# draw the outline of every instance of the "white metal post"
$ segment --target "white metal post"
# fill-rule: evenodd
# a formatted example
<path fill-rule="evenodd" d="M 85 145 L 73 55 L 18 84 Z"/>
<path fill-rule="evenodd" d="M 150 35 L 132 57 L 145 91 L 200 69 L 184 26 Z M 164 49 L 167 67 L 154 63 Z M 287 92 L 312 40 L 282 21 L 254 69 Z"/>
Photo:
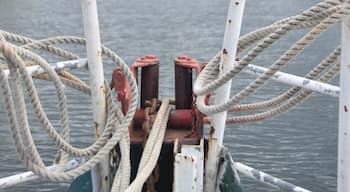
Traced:
<path fill-rule="evenodd" d="M 341 43 L 342 48 L 341 61 L 340 86 L 339 111 L 339 120 L 338 143 L 338 176 L 337 180 L 338 184 L 338 192 L 349 192 L 350 190 L 350 134 L 350 72 L 350 16 L 343 17 L 342 26 L 342 39 Z M 348 5 L 350 0 L 347 0 Z"/>
<path fill-rule="evenodd" d="M 230 0 L 223 43 L 221 54 L 220 75 L 221 75 L 230 70 L 234 67 L 236 56 L 238 43 L 240 34 L 243 15 L 245 3 L 245 0 Z M 212 192 L 216 191 L 217 188 L 216 177 L 218 165 L 218 161 L 217 156 L 222 146 L 225 127 L 225 123 L 227 115 L 227 112 L 223 112 L 213 115 L 213 122 L 210 135 L 209 142 L 209 146 L 206 164 L 205 191 Z M 231 85 L 231 80 L 215 92 L 215 97 L 214 104 L 220 104 L 229 100 Z"/>
<path fill-rule="evenodd" d="M 106 104 L 105 95 L 104 78 L 100 37 L 98 17 L 96 0 L 81 0 L 81 4 L 83 16 L 84 24 L 84 28 L 86 40 L 87 56 L 88 60 L 89 76 L 89 82 L 91 90 L 92 103 L 94 124 L 97 138 L 102 131 L 105 125 L 106 115 Z M 106 192 L 110 191 L 109 166 L 108 155 L 106 158 L 92 170 L 92 176 L 93 192 Z"/>

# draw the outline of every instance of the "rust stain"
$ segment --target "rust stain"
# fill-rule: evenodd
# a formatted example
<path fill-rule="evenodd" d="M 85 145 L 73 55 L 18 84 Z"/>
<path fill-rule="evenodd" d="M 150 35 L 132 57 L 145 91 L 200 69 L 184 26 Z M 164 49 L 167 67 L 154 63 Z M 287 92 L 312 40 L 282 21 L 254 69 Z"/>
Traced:
<path fill-rule="evenodd" d="M 227 55 L 228 53 L 225 47 L 223 50 L 223 54 Z"/>
<path fill-rule="evenodd" d="M 210 138 L 213 138 L 213 136 L 215 132 L 215 128 L 214 127 L 210 127 L 210 131 L 209 135 L 210 133 Z"/>
<path fill-rule="evenodd" d="M 108 176 L 105 176 L 105 181 L 108 181 Z"/>
<path fill-rule="evenodd" d="M 102 55 L 102 51 L 100 50 L 98 50 L 97 55 L 99 57 L 103 56 Z"/>
<path fill-rule="evenodd" d="M 95 132 L 96 138 L 99 138 L 100 136 L 98 125 L 98 123 L 96 122 L 94 122 L 95 128 Z"/>
<path fill-rule="evenodd" d="M 347 112 L 348 112 L 348 110 L 347 106 L 344 106 L 344 111 Z"/>

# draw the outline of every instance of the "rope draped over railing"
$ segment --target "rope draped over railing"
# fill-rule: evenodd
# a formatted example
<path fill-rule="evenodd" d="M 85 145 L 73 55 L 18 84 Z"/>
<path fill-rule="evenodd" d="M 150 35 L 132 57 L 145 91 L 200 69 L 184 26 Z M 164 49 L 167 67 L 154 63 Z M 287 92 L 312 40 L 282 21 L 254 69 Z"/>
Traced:
<path fill-rule="evenodd" d="M 119 67 L 125 75 L 130 85 L 131 96 L 129 109 L 125 116 L 116 105 L 112 96 L 109 86 L 105 85 L 107 105 L 107 116 L 106 127 L 98 139 L 87 148 L 78 148 L 70 145 L 70 134 L 64 85 L 75 89 L 87 95 L 91 94 L 89 86 L 73 75 L 67 72 L 55 72 L 44 58 L 31 50 L 44 50 L 51 54 L 68 60 L 79 59 L 78 55 L 54 46 L 56 45 L 71 44 L 85 46 L 85 40 L 79 37 L 67 36 L 37 40 L 3 31 L 0 31 L 0 59 L 10 71 L 9 79 L 5 76 L 4 66 L 0 66 L 0 86 L 3 94 L 13 140 L 20 158 L 28 169 L 42 178 L 54 181 L 66 181 L 78 177 L 95 166 L 119 143 L 121 151 L 121 160 L 112 185 L 112 191 L 141 191 L 144 183 L 156 164 L 160 151 L 170 110 L 169 99 L 163 100 L 145 147 L 140 163 L 136 179 L 130 185 L 130 142 L 128 126 L 132 119 L 137 106 L 138 90 L 135 80 L 127 65 L 118 55 L 106 47 L 102 46 L 102 53 Z M 325 0 L 295 16 L 289 17 L 276 22 L 269 26 L 257 30 L 242 37 L 239 42 L 238 51 L 241 54 L 250 47 L 247 54 L 235 65 L 234 69 L 219 77 L 220 57 L 221 53 L 217 54 L 208 64 L 200 74 L 194 86 L 194 92 L 197 96 L 197 106 L 201 112 L 209 115 L 225 111 L 229 112 L 264 110 L 264 112 L 257 112 L 249 115 L 235 116 L 227 118 L 227 123 L 239 123 L 257 121 L 267 119 L 287 111 L 311 96 L 312 92 L 299 87 L 293 87 L 274 98 L 257 103 L 241 104 L 243 99 L 253 94 L 269 80 L 274 74 L 282 69 L 308 45 L 312 43 L 319 35 L 346 15 L 350 14 L 350 6 L 339 0 Z M 234 96 L 226 103 L 219 105 L 205 105 L 205 99 L 208 94 L 212 93 L 225 83 L 232 79 L 267 48 L 293 30 L 298 30 L 312 28 L 309 32 L 293 45 L 276 61 L 271 65 L 267 71 Z M 53 171 L 46 168 L 43 160 L 38 151 L 34 141 L 28 121 L 25 100 L 25 95 L 28 97 L 41 126 L 48 134 L 59 150 L 57 162 L 61 169 Z M 52 81 L 56 89 L 61 131 L 59 134 L 48 118 L 40 102 L 37 90 L 33 82 L 33 78 L 37 78 Z M 304 77 L 306 78 L 326 82 L 336 77 L 339 71 L 339 58 L 342 50 L 338 47 Z M 75 169 L 64 171 L 64 166 L 70 155 L 87 158 L 86 162 Z M 33 64 L 38 65 L 45 70 L 46 74 L 32 77 L 25 68 Z"/>
<path fill-rule="evenodd" d="M 80 58 L 73 54 L 52 46 L 58 44 L 72 44 L 85 45 L 85 40 L 77 37 L 61 37 L 51 38 L 39 41 L 35 41 L 25 37 L 2 31 L 0 31 L 0 53 L 2 53 L 5 62 L 10 70 L 10 79 L 6 78 L 4 69 L 0 68 L 0 82 L 10 123 L 12 136 L 15 143 L 16 149 L 21 159 L 29 170 L 38 175 L 42 178 L 54 181 L 65 181 L 73 179 L 89 170 L 93 167 L 114 148 L 117 143 L 121 144 L 122 161 L 120 168 L 123 175 L 120 182 L 123 191 L 128 187 L 130 175 L 129 144 L 128 126 L 132 118 L 137 106 L 138 90 L 133 76 L 125 62 L 118 57 L 114 52 L 103 46 L 101 51 L 116 64 L 123 72 L 130 83 L 131 91 L 130 107 L 125 117 L 117 107 L 113 99 L 108 85 L 105 86 L 106 90 L 107 108 L 107 120 L 106 127 L 100 137 L 93 144 L 86 148 L 77 148 L 69 144 L 69 131 L 66 98 L 64 94 L 64 85 L 74 88 L 81 91 L 86 94 L 90 94 L 90 90 L 88 86 L 77 78 L 66 72 L 58 75 L 42 57 L 28 50 L 29 49 L 36 49 L 45 50 L 54 55 L 62 57 L 66 59 L 75 59 Z M 69 154 L 76 156 L 90 158 L 87 162 L 75 169 L 65 172 L 62 169 L 58 171 L 52 172 L 46 169 L 42 159 L 34 143 L 27 118 L 27 112 L 25 106 L 22 85 L 26 92 L 32 105 L 35 113 L 40 122 L 41 126 L 46 130 L 53 141 L 60 150 L 59 158 L 57 163 L 63 167 L 67 160 Z M 61 133 L 57 132 L 48 119 L 42 107 L 35 87 L 31 75 L 26 71 L 25 64 L 27 61 L 31 61 L 46 70 L 47 74 L 46 79 L 54 82 L 58 98 L 60 119 Z M 7 41 L 13 41 L 24 46 L 17 46 Z"/>
<path fill-rule="evenodd" d="M 270 118 L 287 111 L 311 96 L 313 92 L 299 87 L 293 87 L 280 95 L 268 100 L 255 103 L 241 104 L 242 100 L 253 94 L 267 82 L 274 74 L 282 69 L 293 59 L 301 53 L 306 46 L 310 44 L 331 26 L 341 20 L 341 18 L 350 13 L 350 5 L 340 0 L 325 0 L 295 16 L 289 17 L 276 22 L 271 25 L 245 35 L 240 39 L 238 49 L 238 54 L 250 48 L 240 61 L 236 62 L 233 69 L 219 77 L 220 55 L 225 53 L 219 53 L 213 57 L 201 73 L 197 79 L 194 86 L 194 93 L 198 96 L 197 101 L 197 105 L 200 111 L 208 115 L 226 111 L 234 112 L 241 111 L 265 110 L 266 111 L 245 115 L 228 117 L 226 123 L 240 123 L 258 121 Z M 229 99 L 229 101 L 219 105 L 206 105 L 205 100 L 207 95 L 214 92 L 220 87 L 232 79 L 265 50 L 285 35 L 294 30 L 306 29 L 310 28 L 312 29 L 293 45 L 260 76 L 243 89 Z M 328 82 L 339 74 L 340 56 L 341 49 L 338 47 L 318 65 L 308 73 L 305 77 L 311 80 L 318 80 L 322 82 Z M 208 117 L 207 121 L 211 121 L 210 117 Z"/>
<path fill-rule="evenodd" d="M 121 162 L 118 167 L 116 175 L 112 185 L 112 191 L 141 191 L 143 184 L 155 166 L 160 152 L 170 111 L 169 99 L 164 99 L 155 120 L 140 163 L 138 175 L 134 181 L 130 184 L 130 139 L 128 130 L 128 126 L 132 119 L 137 106 L 138 91 L 134 77 L 125 62 L 116 55 L 113 51 L 102 45 L 102 53 L 112 60 L 122 71 L 125 75 L 130 85 L 131 92 L 130 105 L 128 111 L 125 116 L 116 105 L 112 97 L 111 91 L 108 85 L 105 84 L 107 104 L 107 121 L 105 129 L 96 142 L 88 147 L 80 149 L 69 144 L 69 131 L 66 98 L 64 92 L 64 85 L 78 90 L 86 94 L 90 95 L 90 88 L 82 81 L 78 78 L 67 72 L 56 73 L 43 58 L 28 50 L 33 49 L 44 50 L 54 55 L 67 59 L 78 59 L 79 56 L 54 46 L 60 44 L 75 44 L 85 46 L 85 40 L 82 38 L 69 36 L 63 37 L 56 37 L 40 40 L 33 40 L 29 38 L 3 31 L 0 31 L 0 52 L 10 71 L 10 78 L 6 78 L 4 71 L 4 67 L 0 67 L 0 83 L 4 98 L 10 124 L 11 132 L 18 154 L 28 169 L 42 178 L 54 181 L 65 181 L 73 179 L 91 169 L 119 143 L 121 151 Z M 43 161 L 34 143 L 27 118 L 27 112 L 22 88 L 25 89 L 42 127 L 46 130 L 53 141 L 60 150 L 58 156 L 60 157 L 56 162 L 61 168 L 60 170 L 53 172 L 45 168 Z M 31 76 L 26 69 L 26 64 L 36 63 L 48 73 L 44 75 L 34 76 L 36 78 L 53 81 L 58 99 L 59 103 L 60 123 L 62 131 L 59 134 L 48 119 L 45 112 L 42 107 L 34 84 Z M 88 161 L 82 165 L 72 170 L 66 171 L 63 168 L 68 159 L 68 153 L 75 156 L 88 158 Z M 23 46 L 17 46 L 7 41 L 12 41 Z"/>

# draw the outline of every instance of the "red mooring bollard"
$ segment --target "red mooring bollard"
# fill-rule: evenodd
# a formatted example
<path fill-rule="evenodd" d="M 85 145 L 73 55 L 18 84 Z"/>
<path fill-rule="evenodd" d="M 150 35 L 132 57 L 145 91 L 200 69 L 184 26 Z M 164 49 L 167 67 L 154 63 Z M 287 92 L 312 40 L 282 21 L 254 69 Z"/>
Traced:
<path fill-rule="evenodd" d="M 193 95 L 192 88 L 193 86 L 192 69 L 195 69 L 197 76 L 199 73 L 201 68 L 197 60 L 191 58 L 187 56 L 180 56 L 175 59 L 174 64 L 175 62 L 175 95 L 176 103 L 175 101 L 176 109 L 190 109 L 192 108 L 193 100 Z"/>
<path fill-rule="evenodd" d="M 142 109 L 145 108 L 145 102 L 146 100 L 150 100 L 154 98 L 158 99 L 159 81 L 159 59 L 154 55 L 147 55 L 137 59 L 131 66 L 131 69 L 134 74 L 137 81 L 138 81 L 138 68 L 141 68 L 141 96 L 140 105 Z"/>

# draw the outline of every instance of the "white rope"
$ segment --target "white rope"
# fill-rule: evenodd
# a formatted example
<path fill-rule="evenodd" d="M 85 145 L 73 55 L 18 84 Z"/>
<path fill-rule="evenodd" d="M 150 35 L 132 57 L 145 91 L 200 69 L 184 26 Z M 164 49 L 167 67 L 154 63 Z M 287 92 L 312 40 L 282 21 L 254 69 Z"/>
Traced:
<path fill-rule="evenodd" d="M 130 171 L 129 148 L 130 142 L 127 127 L 132 117 L 137 105 L 136 101 L 137 91 L 135 82 L 128 68 L 120 58 L 107 48 L 102 45 L 102 52 L 114 61 L 123 71 L 126 75 L 131 86 L 131 97 L 130 108 L 125 117 L 114 103 L 109 88 L 106 93 L 108 110 L 108 116 L 106 128 L 98 140 L 93 144 L 87 148 L 81 149 L 71 146 L 68 139 L 69 133 L 66 138 L 57 133 L 51 124 L 41 106 L 32 78 L 26 71 L 25 64 L 22 60 L 22 56 L 27 60 L 29 59 L 38 64 L 49 73 L 38 78 L 53 81 L 56 87 L 60 104 L 61 122 L 62 128 L 68 129 L 68 119 L 66 110 L 63 83 L 69 86 L 77 89 L 85 93 L 89 94 L 90 90 L 86 85 L 77 78 L 68 73 L 63 73 L 59 76 L 50 69 L 46 61 L 38 55 L 22 48 L 43 49 L 55 55 L 69 59 L 75 59 L 79 57 L 64 50 L 53 47 L 53 45 L 60 44 L 74 44 L 85 45 L 85 40 L 77 37 L 58 37 L 35 41 L 25 37 L 1 31 L 0 51 L 5 56 L 6 62 L 14 72 L 10 77 L 16 80 L 21 77 L 35 111 L 42 125 L 54 142 L 62 152 L 61 155 L 68 153 L 78 156 L 87 156 L 91 158 L 83 165 L 73 170 L 66 172 L 62 170 L 53 172 L 46 170 L 32 138 L 29 126 L 22 126 L 27 123 L 25 106 L 23 102 L 13 102 L 10 86 L 7 82 L 3 71 L 0 67 L 0 80 L 4 94 L 13 137 L 15 142 L 17 151 L 27 167 L 42 178 L 57 181 L 69 180 L 78 176 L 90 169 L 95 165 L 119 142 L 122 155 L 122 163 L 119 167 L 113 183 L 112 191 L 130 191 L 141 190 L 143 184 L 152 171 L 157 162 L 165 133 L 168 117 L 170 110 L 169 103 L 169 99 L 163 100 L 141 159 L 138 175 L 132 184 L 129 186 Z M 16 100 L 23 101 L 22 91 L 22 87 L 17 81 L 15 92 Z M 24 45 L 19 47 L 9 43 L 5 40 L 10 40 Z M 64 159 L 60 158 L 59 165 L 61 165 L 69 158 L 67 154 Z M 21 115 L 18 121 L 15 114 L 17 109 Z M 18 127 L 17 122 L 24 124 Z M 109 139 L 111 133 L 115 134 Z"/>
<path fill-rule="evenodd" d="M 163 99 L 163 100 L 152 127 L 150 134 L 143 151 L 138 170 L 136 178 L 134 180 L 126 191 L 127 192 L 141 192 L 144 183 L 152 172 L 156 165 L 159 157 L 164 137 L 169 116 L 170 110 L 169 103 L 169 99 Z"/>
<path fill-rule="evenodd" d="M 10 79 L 5 78 L 4 67 L 0 67 L 0 86 L 3 93 L 12 136 L 19 156 L 29 170 L 42 178 L 54 181 L 63 181 L 70 180 L 88 171 L 98 163 L 119 143 L 122 156 L 113 184 L 112 191 L 141 191 L 144 183 L 151 173 L 157 163 L 165 133 L 168 117 L 170 112 L 169 99 L 163 100 L 141 158 L 136 179 L 129 186 L 130 172 L 130 144 L 128 126 L 132 119 L 137 106 L 138 91 L 134 77 L 123 60 L 108 48 L 102 46 L 102 53 L 114 62 L 124 73 L 131 87 L 131 96 L 129 109 L 125 117 L 116 106 L 109 89 L 106 85 L 107 111 L 107 120 L 106 127 L 101 135 L 93 144 L 86 148 L 79 148 L 72 146 L 69 142 L 69 127 L 66 102 L 66 97 L 64 93 L 64 85 L 77 89 L 86 94 L 90 94 L 90 89 L 82 80 L 66 72 L 58 73 L 54 72 L 45 59 L 30 50 L 35 49 L 44 50 L 54 55 L 67 59 L 79 59 L 77 55 L 54 46 L 58 44 L 72 44 L 86 46 L 83 38 L 69 36 L 35 40 L 0 30 L 0 54 L 10 70 Z M 199 76 L 194 86 L 194 93 L 198 96 L 197 103 L 198 108 L 205 114 L 212 114 L 228 110 L 235 111 L 267 109 L 266 111 L 249 115 L 229 117 L 226 122 L 238 123 L 256 121 L 266 119 L 288 110 L 292 107 L 308 98 L 312 93 L 299 87 L 294 87 L 282 94 L 272 99 L 258 103 L 240 104 L 241 100 L 252 94 L 262 86 L 278 71 L 284 67 L 323 32 L 349 12 L 349 6 L 340 0 L 325 0 L 298 15 L 286 18 L 242 37 L 239 43 L 239 52 L 243 53 L 245 49 L 251 48 L 234 69 L 219 77 L 220 52 L 213 58 Z M 213 92 L 228 81 L 232 79 L 267 48 L 291 31 L 312 28 L 303 38 L 290 47 L 277 61 L 272 64 L 266 72 L 222 105 L 205 105 L 204 100 L 206 95 Z M 66 171 L 62 168 L 53 172 L 47 169 L 34 143 L 27 117 L 27 112 L 24 100 L 25 94 L 28 98 L 41 125 L 48 134 L 59 150 L 58 164 L 62 167 L 68 159 L 68 155 L 87 157 L 89 160 L 75 169 Z M 38 94 L 31 75 L 27 72 L 26 67 L 31 63 L 37 64 L 46 71 L 45 75 L 35 76 L 38 78 L 52 81 L 55 87 L 58 100 L 61 132 L 57 132 L 47 117 L 40 102 Z M 304 77 L 311 79 L 317 79 L 323 82 L 328 81 L 336 76 L 339 70 L 339 62 L 340 48 L 337 48 L 317 66 Z M 10 43 L 13 42 L 21 46 Z"/>
<path fill-rule="evenodd" d="M 125 117 L 115 112 L 115 106 L 109 89 L 107 89 L 108 112 L 108 116 L 106 128 L 99 139 L 89 147 L 84 149 L 75 148 L 69 144 L 69 131 L 63 83 L 68 83 L 72 86 L 89 94 L 89 89 L 81 81 L 66 73 L 64 81 L 53 71 L 45 60 L 38 55 L 15 45 L 8 43 L 5 38 L 17 42 L 30 44 L 22 47 L 38 48 L 46 50 L 54 54 L 71 59 L 77 57 L 63 50 L 54 48 L 48 43 L 44 44 L 39 41 L 33 41 L 27 38 L 0 31 L 0 52 L 4 56 L 6 63 L 12 71 L 11 76 L 14 80 L 14 89 L 11 89 L 9 84 L 5 76 L 3 69 L 0 69 L 0 81 L 10 122 L 12 135 L 19 155 L 27 167 L 42 178 L 57 181 L 61 181 L 70 180 L 86 172 L 96 165 L 119 141 L 123 148 L 122 153 L 127 159 L 122 161 L 123 173 L 130 174 L 128 125 L 131 120 L 136 109 L 138 95 L 135 81 L 126 64 L 114 53 L 107 48 L 103 47 L 103 53 L 113 60 L 122 70 L 126 76 L 131 86 L 131 96 L 130 107 Z M 68 158 L 68 153 L 78 156 L 85 156 L 90 158 L 86 163 L 75 169 L 65 172 L 63 170 L 52 172 L 46 169 L 33 141 L 27 119 L 22 88 L 22 84 L 18 82 L 19 77 L 23 80 L 24 86 L 33 106 L 35 112 L 43 128 L 48 132 L 50 136 L 61 151 L 59 163 L 61 166 Z M 60 123 L 63 131 L 59 135 L 51 124 L 41 106 L 38 95 L 31 77 L 26 70 L 23 59 L 32 61 L 39 65 L 46 70 L 48 75 L 46 79 L 53 81 L 56 88 L 59 101 Z M 60 36 L 58 39 L 67 43 L 71 43 L 84 45 L 85 41 L 80 38 L 72 38 L 66 39 Z M 129 182 L 129 177 L 123 177 L 121 182 L 125 189 Z M 17 120 L 16 113 L 20 114 Z M 14 92 L 15 98 L 11 97 Z"/>
<path fill-rule="evenodd" d="M 273 24 L 246 35 L 241 38 L 239 45 L 239 51 L 241 52 L 245 49 L 255 44 L 243 59 L 236 64 L 234 69 L 219 77 L 219 70 L 220 54 L 217 54 L 208 64 L 200 74 L 194 86 L 194 93 L 198 96 L 197 105 L 200 111 L 208 115 L 226 111 L 237 111 L 265 109 L 276 106 L 278 106 L 265 112 L 248 115 L 228 117 L 227 123 L 238 123 L 255 121 L 267 119 L 286 111 L 305 100 L 309 96 L 305 96 L 305 90 L 299 87 L 295 87 L 280 95 L 272 99 L 265 101 L 256 103 L 240 104 L 241 100 L 251 95 L 264 85 L 275 73 L 284 67 L 294 58 L 308 45 L 312 43 L 318 36 L 332 25 L 340 20 L 343 16 L 348 14 L 350 9 L 348 5 L 336 0 L 325 0 L 298 15 L 284 19 Z M 293 45 L 275 62 L 269 68 L 269 69 L 243 89 L 233 96 L 229 101 L 219 105 L 206 105 L 204 102 L 207 94 L 214 92 L 221 86 L 233 78 L 267 48 L 290 31 L 312 27 L 308 33 Z M 340 49 L 339 47 L 308 74 L 304 77 L 311 79 L 315 79 L 320 78 L 319 81 L 329 81 L 337 75 L 336 67 L 339 61 Z M 333 70 L 322 75 L 322 73 L 333 67 Z M 313 93 L 307 91 L 307 95 Z"/>

